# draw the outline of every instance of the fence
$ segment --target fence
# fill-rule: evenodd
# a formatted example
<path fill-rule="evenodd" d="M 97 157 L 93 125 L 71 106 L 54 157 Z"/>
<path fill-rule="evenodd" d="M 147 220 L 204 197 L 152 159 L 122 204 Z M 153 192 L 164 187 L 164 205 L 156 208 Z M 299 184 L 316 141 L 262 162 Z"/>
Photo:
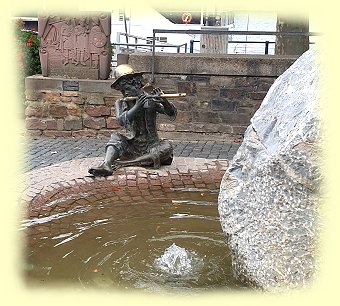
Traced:
<path fill-rule="evenodd" d="M 114 55 L 112 61 L 112 67 L 117 63 L 117 55 L 121 53 L 143 52 L 151 52 L 153 47 L 153 38 L 149 38 L 141 37 L 133 35 L 126 33 L 118 32 L 116 42 L 112 44 L 115 49 Z M 161 48 L 161 50 L 170 48 L 172 49 L 176 49 L 176 53 L 180 53 L 182 48 L 184 49 L 184 53 L 187 53 L 188 49 L 188 43 L 178 44 L 171 44 L 163 42 L 158 42 L 155 46 L 155 48 Z M 126 42 L 121 42 L 121 38 L 123 35 L 126 39 Z M 130 43 L 128 39 L 132 39 L 135 43 Z"/>
<path fill-rule="evenodd" d="M 156 38 L 156 34 L 190 34 L 206 34 L 225 35 L 229 38 L 230 35 L 241 35 L 252 36 L 256 35 L 263 36 L 272 36 L 272 35 L 276 37 L 277 35 L 284 36 L 316 36 L 320 35 L 319 33 L 309 32 L 286 32 L 264 31 L 233 31 L 229 29 L 222 29 L 224 28 L 219 29 L 213 28 L 215 29 L 185 30 L 180 30 L 158 29 L 153 29 L 152 52 L 152 58 L 151 77 L 151 81 L 154 82 L 155 66 Z M 265 54 L 268 54 L 269 45 L 276 42 L 265 41 L 265 49 Z M 190 51 L 194 49 L 190 41 Z M 244 43 L 252 43 L 246 40 L 247 41 L 238 41 Z M 237 43 L 231 40 L 230 43 Z M 229 39 L 227 39 L 228 44 Z M 255 43 L 260 43 L 256 41 Z"/>

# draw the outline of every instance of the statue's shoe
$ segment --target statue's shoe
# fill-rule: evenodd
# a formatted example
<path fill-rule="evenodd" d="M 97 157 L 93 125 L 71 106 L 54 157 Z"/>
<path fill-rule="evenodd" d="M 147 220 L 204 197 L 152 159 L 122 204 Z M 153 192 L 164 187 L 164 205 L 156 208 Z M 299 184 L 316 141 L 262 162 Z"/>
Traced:
<path fill-rule="evenodd" d="M 110 169 L 103 166 L 98 166 L 100 167 L 93 167 L 88 170 L 89 173 L 94 176 L 108 176 L 112 175 L 113 171 L 113 170 Z"/>

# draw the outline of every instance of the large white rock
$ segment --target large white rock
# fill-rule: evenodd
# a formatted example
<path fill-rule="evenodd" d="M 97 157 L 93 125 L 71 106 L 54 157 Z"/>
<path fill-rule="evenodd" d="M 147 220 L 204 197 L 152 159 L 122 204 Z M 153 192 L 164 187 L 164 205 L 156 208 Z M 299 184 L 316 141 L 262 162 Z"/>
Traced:
<path fill-rule="evenodd" d="M 222 180 L 219 198 L 219 210 L 222 226 L 232 253 L 232 262 L 235 275 L 242 281 L 252 286 L 272 290 L 304 286 L 312 277 L 315 269 L 317 242 L 318 209 L 320 201 L 320 150 L 321 144 L 319 98 L 319 67 L 316 52 L 310 50 L 305 53 L 285 72 L 273 84 L 259 109 L 254 115 L 245 133 L 244 140 Z"/>

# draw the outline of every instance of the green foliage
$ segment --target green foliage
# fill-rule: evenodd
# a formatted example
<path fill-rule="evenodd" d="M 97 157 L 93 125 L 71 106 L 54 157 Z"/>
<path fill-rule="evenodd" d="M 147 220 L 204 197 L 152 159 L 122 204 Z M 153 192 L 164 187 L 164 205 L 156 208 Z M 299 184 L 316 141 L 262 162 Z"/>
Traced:
<path fill-rule="evenodd" d="M 41 67 L 39 55 L 39 40 L 37 34 L 33 31 L 23 29 L 25 23 L 19 19 L 15 21 L 15 38 L 17 49 L 17 55 L 18 89 L 24 106 L 25 96 L 25 77 L 36 74 L 41 74 Z"/>
<path fill-rule="evenodd" d="M 18 49 L 17 48 L 18 56 L 18 63 L 20 75 L 24 78 L 28 76 L 41 73 L 41 68 L 39 54 L 39 41 L 38 37 L 36 33 L 32 31 L 23 29 L 24 23 L 21 19 L 15 21 L 16 26 L 15 31 L 16 41 Z"/>

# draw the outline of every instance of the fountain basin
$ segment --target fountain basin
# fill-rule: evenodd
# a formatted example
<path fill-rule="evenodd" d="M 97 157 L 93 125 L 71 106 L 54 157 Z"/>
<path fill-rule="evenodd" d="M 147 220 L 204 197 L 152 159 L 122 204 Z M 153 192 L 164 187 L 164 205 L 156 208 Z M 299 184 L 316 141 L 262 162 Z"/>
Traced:
<path fill-rule="evenodd" d="M 23 274 L 27 284 L 42 286 L 70 283 L 86 288 L 101 288 L 140 289 L 150 291 L 197 291 L 220 288 L 242 288 L 232 275 L 230 256 L 219 221 L 217 209 L 217 199 L 220 181 L 229 163 L 225 160 L 209 160 L 197 158 L 176 158 L 171 166 L 165 166 L 159 170 L 131 167 L 120 169 L 112 176 L 104 178 L 87 177 L 88 166 L 101 162 L 99 158 L 64 162 L 60 164 L 32 171 L 26 174 L 27 187 L 23 194 L 22 199 L 26 213 L 21 224 L 26 242 L 23 258 Z"/>

